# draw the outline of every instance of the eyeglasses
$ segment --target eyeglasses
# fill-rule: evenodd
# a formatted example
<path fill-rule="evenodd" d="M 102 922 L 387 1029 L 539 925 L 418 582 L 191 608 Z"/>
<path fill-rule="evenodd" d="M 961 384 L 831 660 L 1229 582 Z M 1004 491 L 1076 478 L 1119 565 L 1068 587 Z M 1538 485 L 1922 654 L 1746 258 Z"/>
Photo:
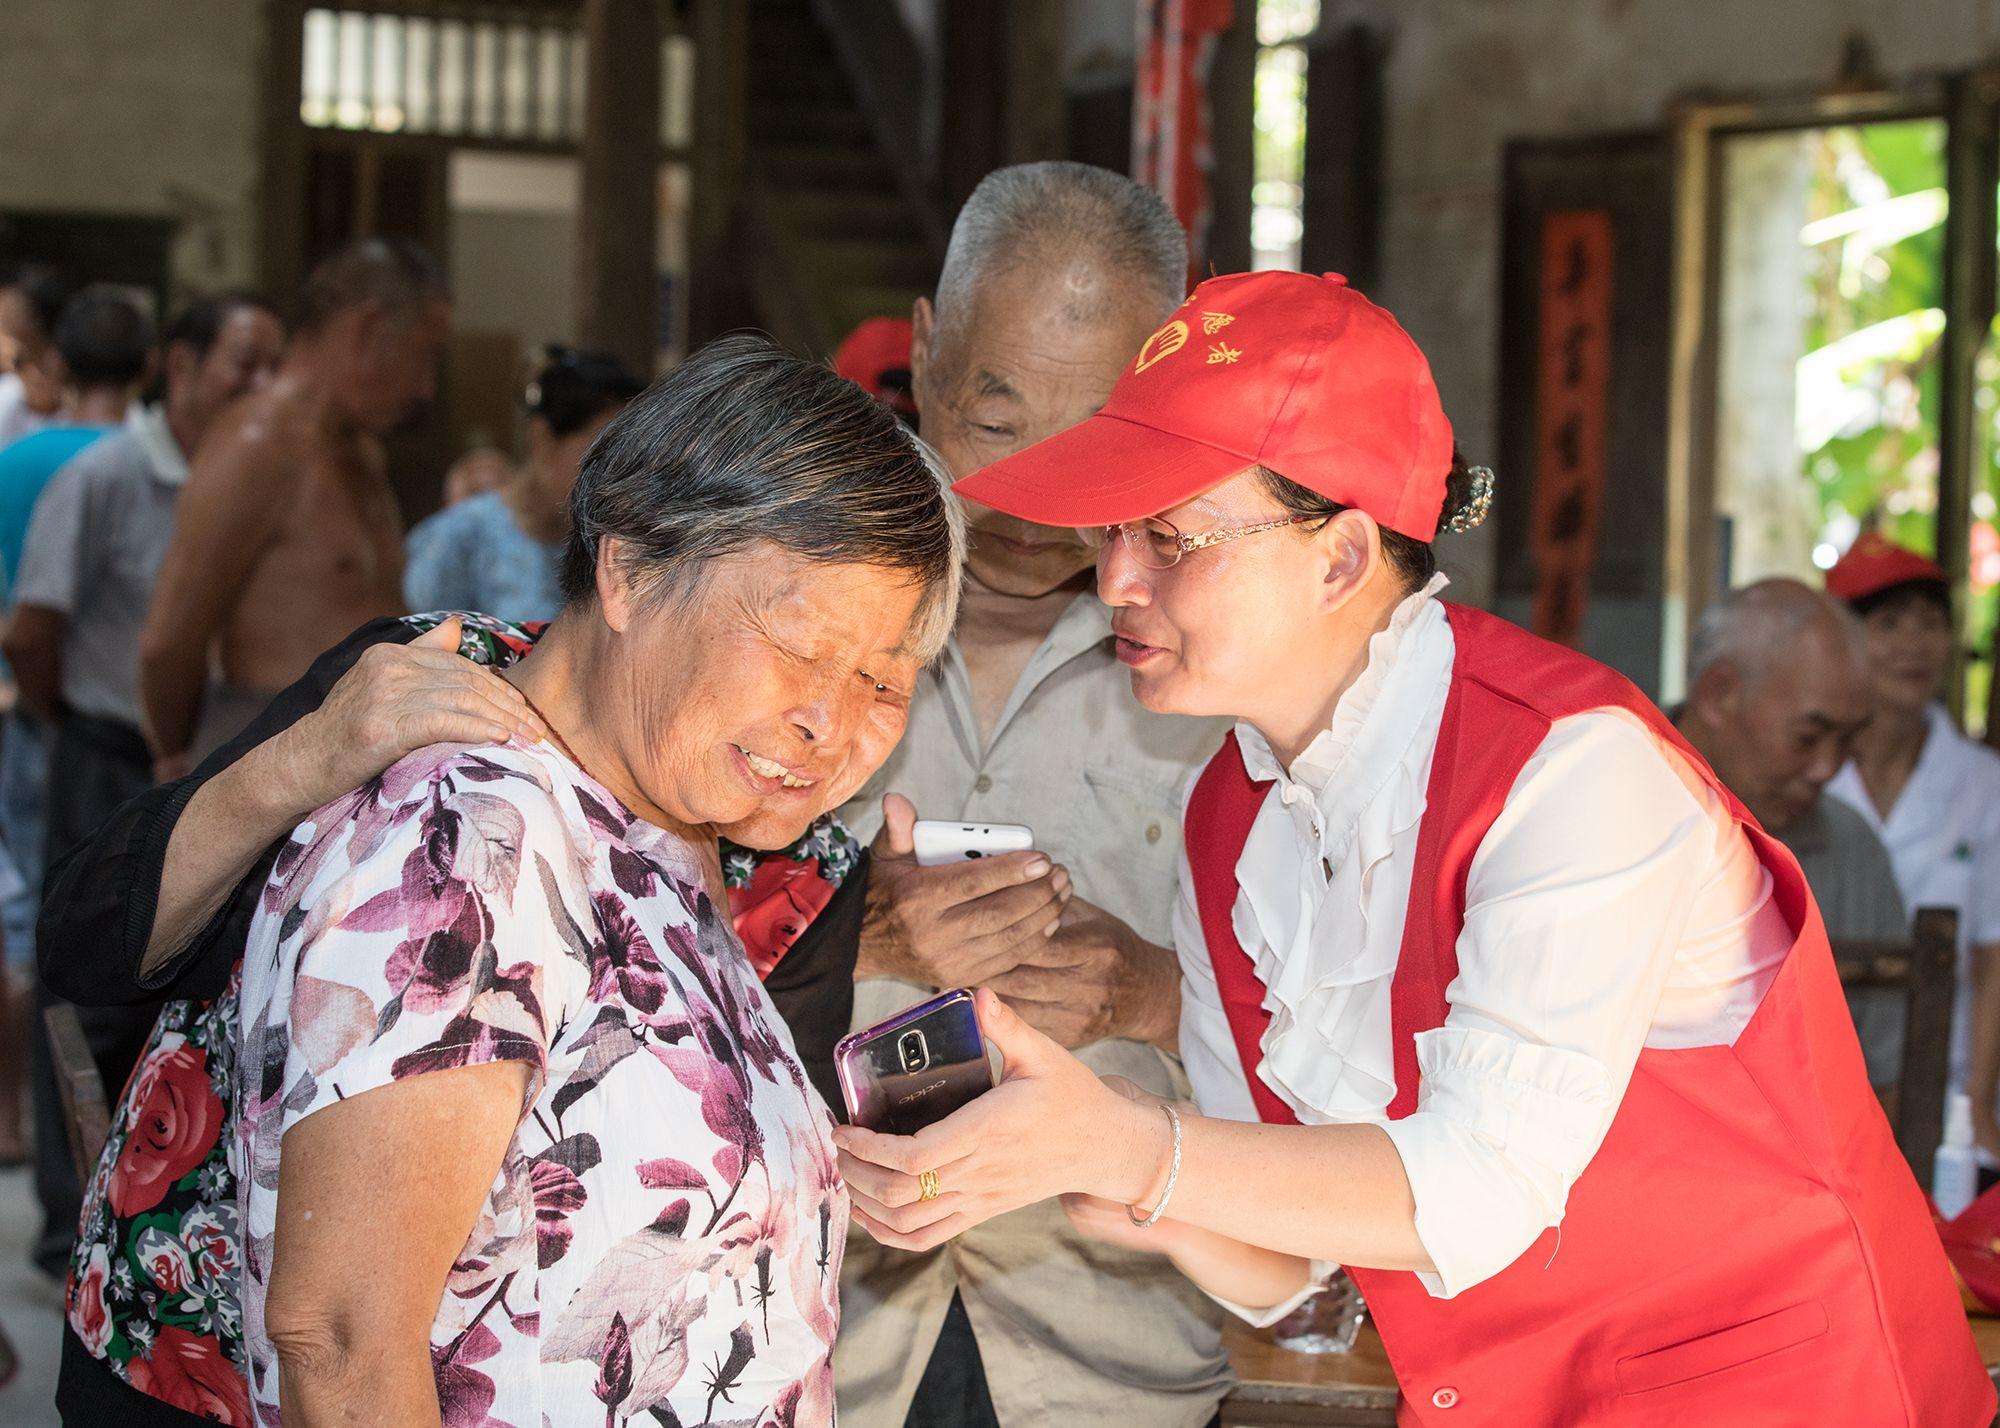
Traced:
<path fill-rule="evenodd" d="M 1218 529 L 1191 535 L 1183 533 L 1171 523 L 1158 517 L 1116 525 L 1086 528 L 1084 535 L 1093 548 L 1100 551 L 1116 534 L 1122 536 L 1127 549 L 1140 564 L 1154 570 L 1173 567 L 1186 554 L 1248 536 L 1324 519 L 1317 516 L 1295 516 L 1241 527 Z"/>

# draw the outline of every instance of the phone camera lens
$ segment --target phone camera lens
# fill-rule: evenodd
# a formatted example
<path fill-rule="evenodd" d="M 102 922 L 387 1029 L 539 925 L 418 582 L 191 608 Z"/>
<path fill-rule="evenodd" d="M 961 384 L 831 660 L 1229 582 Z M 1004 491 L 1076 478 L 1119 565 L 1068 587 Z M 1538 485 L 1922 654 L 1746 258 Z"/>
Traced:
<path fill-rule="evenodd" d="M 899 1060 L 904 1070 L 911 1073 L 922 1071 L 929 1065 L 928 1049 L 925 1038 L 921 1031 L 912 1030 L 903 1034 L 898 1041 Z"/>
<path fill-rule="evenodd" d="M 978 849 L 967 849 L 965 855 L 968 860 L 982 858 L 984 855 L 982 851 Z"/>

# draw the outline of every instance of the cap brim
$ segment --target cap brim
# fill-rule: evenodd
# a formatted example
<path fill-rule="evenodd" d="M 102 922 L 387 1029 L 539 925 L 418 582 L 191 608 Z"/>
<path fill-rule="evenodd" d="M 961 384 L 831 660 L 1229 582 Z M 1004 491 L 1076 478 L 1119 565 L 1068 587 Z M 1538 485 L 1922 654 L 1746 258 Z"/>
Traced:
<path fill-rule="evenodd" d="M 1253 458 L 1196 442 L 1113 416 L 1101 414 L 959 480 L 953 488 L 964 498 L 1039 525 L 1079 527 L 1115 524 L 1160 513 L 1208 490 L 1255 462 Z"/>

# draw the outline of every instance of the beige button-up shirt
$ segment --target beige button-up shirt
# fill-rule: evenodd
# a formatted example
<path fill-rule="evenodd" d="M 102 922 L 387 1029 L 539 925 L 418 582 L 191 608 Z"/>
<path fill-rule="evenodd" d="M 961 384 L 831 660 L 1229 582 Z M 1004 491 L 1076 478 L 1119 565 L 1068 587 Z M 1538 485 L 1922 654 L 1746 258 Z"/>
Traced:
<path fill-rule="evenodd" d="M 842 1279 L 842 1323 L 835 1356 L 838 1402 L 849 1428 L 901 1428 L 955 1290 L 962 1296 L 1002 1428 L 1140 1424 L 1194 1428 L 1208 1423 L 1229 1382 L 1216 1307 L 1163 1258 L 1080 1240 L 1054 1201 L 995 1218 L 925 1255 L 885 1249 L 857 1229 L 850 1233 Z M 1122 919 L 1150 941 L 1169 945 L 1180 857 L 1179 800 L 1187 776 L 1219 746 L 1229 721 L 1157 716 L 1140 706 L 1110 648 L 1109 613 L 1092 592 L 1071 604 L 1029 661 L 983 748 L 966 666 L 955 642 L 925 675 L 912 702 L 907 733 L 893 757 L 842 813 L 860 836 L 872 838 L 880 823 L 880 799 L 891 790 L 912 798 L 920 817 L 1023 823 L 1035 829 L 1036 845 L 1069 869 L 1079 895 Z M 1186 1082 L 1175 1059 L 1140 1042 L 1112 1038 L 1078 1053 L 1098 1073 L 1122 1075 L 1158 1094 L 1185 1096 Z M 881 977 L 856 986 L 854 1026 L 871 1026 L 935 990 Z"/>

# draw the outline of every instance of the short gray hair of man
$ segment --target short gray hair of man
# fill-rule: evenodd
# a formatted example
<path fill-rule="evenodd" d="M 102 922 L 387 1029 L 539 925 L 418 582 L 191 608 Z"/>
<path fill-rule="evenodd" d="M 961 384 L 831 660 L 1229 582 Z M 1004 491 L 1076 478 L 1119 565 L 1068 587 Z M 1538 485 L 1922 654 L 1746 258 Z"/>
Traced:
<path fill-rule="evenodd" d="M 561 565 L 562 590 L 571 604 L 594 598 L 598 551 L 607 536 L 621 540 L 626 571 L 646 595 L 691 600 L 699 594 L 708 562 L 769 543 L 811 562 L 871 565 L 906 571 L 923 588 L 908 638 L 909 651 L 927 662 L 942 651 L 955 622 L 966 539 L 963 518 L 944 465 L 888 408 L 829 368 L 795 358 L 764 339 L 740 336 L 711 341 L 633 400 L 607 425 L 582 460 L 570 500 L 572 530 Z"/>
<path fill-rule="evenodd" d="M 1783 657 L 1794 650 L 1799 637 L 1814 625 L 1840 633 L 1857 665 L 1866 664 L 1860 624 L 1849 610 L 1822 592 L 1790 578 L 1770 578 L 1735 589 L 1703 612 L 1690 639 L 1688 685 L 1691 691 L 1711 668 L 1724 664 L 1734 667 L 1751 690 L 1762 684 Z"/>
<path fill-rule="evenodd" d="M 1126 176 L 1099 167 L 1070 161 L 1046 161 L 1002 167 L 985 176 L 966 200 L 955 221 L 935 297 L 939 325 L 948 328 L 970 310 L 973 291 L 982 279 L 1027 265 L 1078 265 L 1119 282 L 1135 284 L 1154 299 L 1162 316 L 1179 305 L 1185 295 L 1188 263 L 1187 236 L 1161 196 Z M 1073 322 L 1098 321 L 1113 290 L 1109 283 L 1078 291 L 1067 317 Z"/>

